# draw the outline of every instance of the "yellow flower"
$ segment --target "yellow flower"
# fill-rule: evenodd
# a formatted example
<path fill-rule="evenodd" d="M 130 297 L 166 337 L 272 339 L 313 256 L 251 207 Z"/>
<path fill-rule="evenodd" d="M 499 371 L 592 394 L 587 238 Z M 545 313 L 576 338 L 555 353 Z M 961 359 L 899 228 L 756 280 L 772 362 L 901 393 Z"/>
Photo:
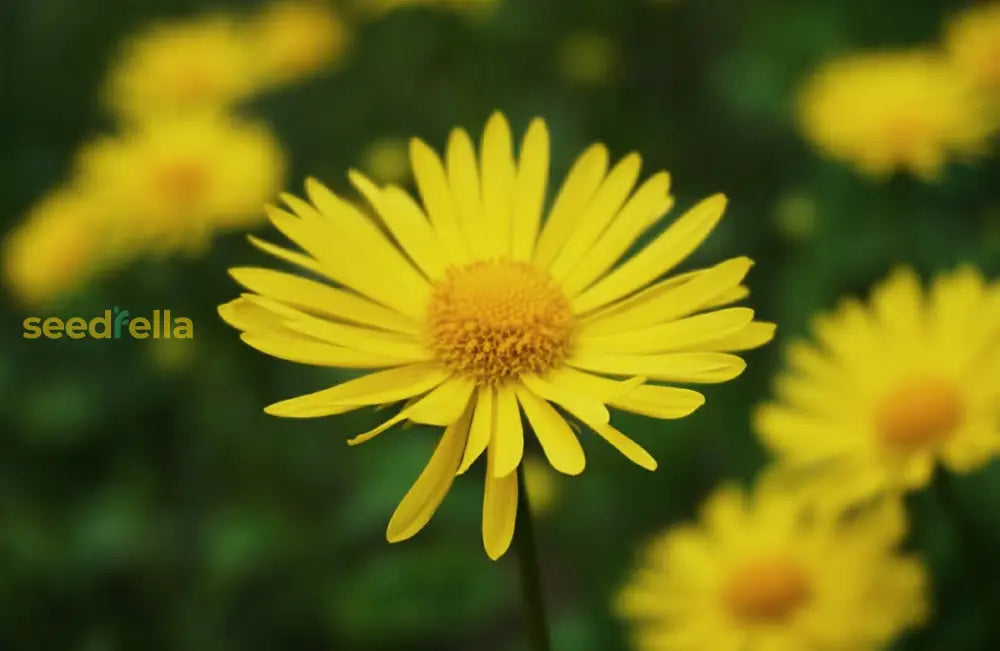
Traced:
<path fill-rule="evenodd" d="M 945 48 L 957 68 L 966 74 L 984 90 L 997 94 L 1000 100 L 1000 2 L 973 6 L 957 15 L 948 25 L 945 38 Z"/>
<path fill-rule="evenodd" d="M 799 98 L 798 119 L 805 136 L 827 155 L 856 166 L 863 172 L 875 176 L 885 176 L 897 170 L 906 170 L 928 179 L 937 178 L 949 157 L 974 155 L 982 151 L 993 128 L 985 103 L 942 56 L 918 50 L 854 55 L 827 63 L 808 81 Z"/>
<path fill-rule="evenodd" d="M 513 532 L 518 491 L 516 474 L 525 444 L 522 410 L 552 467 L 567 474 L 579 474 L 585 466 L 582 445 L 556 404 L 645 469 L 657 464 L 646 451 L 611 425 L 607 405 L 660 418 L 682 418 L 704 403 L 701 393 L 660 383 L 718 383 L 739 375 L 746 364 L 732 352 L 757 346 L 772 338 L 773 325 L 753 321 L 753 310 L 740 307 L 714 309 L 746 296 L 741 283 L 752 262 L 738 257 L 708 268 L 660 280 L 700 244 L 721 218 L 727 200 L 719 194 L 700 202 L 633 256 L 625 256 L 630 246 L 672 206 L 667 173 L 657 173 L 635 190 L 641 158 L 633 152 L 608 169 L 608 150 L 600 143 L 587 149 L 572 167 L 542 226 L 549 162 L 549 137 L 543 120 L 532 121 L 515 159 L 508 122 L 497 112 L 486 124 L 479 155 L 465 130 L 453 130 L 443 160 L 419 139 L 411 142 L 411 160 L 421 203 L 396 186 L 378 187 L 356 171 L 348 176 L 378 217 L 375 221 L 313 179 L 306 184 L 311 204 L 287 194 L 283 199 L 292 212 L 272 207 L 269 214 L 275 226 L 306 253 L 256 241 L 261 248 L 331 283 L 259 268 L 237 268 L 231 274 L 251 292 L 219 308 L 224 319 L 243 332 L 244 342 L 277 358 L 317 365 L 381 370 L 321 391 L 271 404 L 265 411 L 281 417 L 325 417 L 372 405 L 407 401 L 397 415 L 349 442 L 356 445 L 405 420 L 446 428 L 432 458 L 389 522 L 387 537 L 393 543 L 413 536 L 428 522 L 455 478 L 486 452 L 486 477 L 482 533 L 487 555 L 497 559 L 508 548 Z"/>
<path fill-rule="evenodd" d="M 269 129 L 263 124 L 245 123 L 214 113 L 199 113 L 163 117 L 135 125 L 121 135 L 103 137 L 84 146 L 78 157 L 77 183 L 91 195 L 99 197 L 108 211 L 119 216 L 117 224 L 120 237 L 135 247 L 167 251 L 180 247 L 201 248 L 214 230 L 241 228 L 255 224 L 261 219 L 260 206 L 276 196 L 282 185 L 284 164 L 282 152 Z"/>
<path fill-rule="evenodd" d="M 265 83 L 282 83 L 295 80 L 315 73 L 338 60 L 343 54 L 348 42 L 347 26 L 331 5 L 317 0 L 280 0 L 269 5 L 249 23 L 250 38 L 260 72 Z"/>
<path fill-rule="evenodd" d="M 100 264 L 100 242 L 103 214 L 98 204 L 79 192 L 68 188 L 61 188 L 42 198 L 30 212 L 24 223 L 7 236 L 4 243 L 4 269 L 5 279 L 13 294 L 24 303 L 31 305 L 44 304 L 81 286 Z"/>
<path fill-rule="evenodd" d="M 817 318 L 813 327 L 817 343 L 797 342 L 788 347 L 789 369 L 776 379 L 778 402 L 765 405 L 757 413 L 756 426 L 765 443 L 779 456 L 778 464 L 791 476 L 801 475 L 830 502 L 847 504 L 879 492 L 910 489 L 925 485 L 938 461 L 958 473 L 976 468 L 1000 451 L 1000 283 L 987 284 L 977 270 L 965 268 L 939 277 L 926 295 L 912 269 L 900 269 L 875 288 L 869 306 L 853 299 L 844 301 L 837 312 Z"/>
<path fill-rule="evenodd" d="M 362 152 L 360 165 L 362 169 L 376 181 L 384 183 L 400 183 L 407 180 L 410 174 L 407 144 L 404 140 L 395 138 L 381 138 L 374 141 Z"/>
<path fill-rule="evenodd" d="M 237 21 L 228 16 L 212 15 L 200 19 L 157 24 L 134 37 L 125 45 L 105 87 L 105 101 L 116 114 L 129 119 L 209 107 L 224 107 L 243 99 L 257 89 L 258 81 L 254 61 L 257 56 Z"/>
<path fill-rule="evenodd" d="M 646 651 L 731 651 L 831 649 L 872 650 L 882 647 L 903 630 L 922 621 L 925 614 L 926 577 L 922 566 L 914 559 L 900 555 L 897 549 L 905 530 L 905 521 L 898 503 L 886 501 L 847 519 L 816 511 L 796 496 L 768 488 L 765 481 L 750 496 L 732 485 L 715 491 L 702 509 L 700 524 L 675 527 L 654 540 L 643 557 L 639 569 L 618 599 L 618 611 L 634 623 L 636 648 Z"/>

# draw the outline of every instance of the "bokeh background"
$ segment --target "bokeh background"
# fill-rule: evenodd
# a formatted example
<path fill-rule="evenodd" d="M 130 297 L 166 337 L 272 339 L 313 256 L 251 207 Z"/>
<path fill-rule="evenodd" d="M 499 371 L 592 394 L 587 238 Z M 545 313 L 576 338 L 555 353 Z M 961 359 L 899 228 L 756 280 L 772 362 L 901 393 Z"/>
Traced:
<path fill-rule="evenodd" d="M 936 0 L 602 1 L 497 0 L 487 11 L 410 5 L 351 25 L 351 51 L 332 69 L 242 103 L 240 110 L 270 123 L 290 159 L 286 187 L 297 192 L 308 173 L 346 192 L 346 169 L 356 166 L 387 177 L 398 173 L 392 143 L 416 134 L 440 149 L 454 124 L 478 132 L 491 110 L 502 109 L 520 133 L 533 115 L 547 118 L 553 141 L 553 179 L 561 178 L 574 156 L 592 141 L 604 141 L 616 157 L 637 149 L 647 172 L 669 169 L 680 209 L 717 190 L 732 201 L 723 224 L 687 264 L 692 267 L 744 253 L 757 261 L 748 281 L 758 316 L 779 323 L 777 342 L 747 355 L 749 370 L 737 381 L 707 389 L 708 404 L 689 419 L 664 423 L 620 413 L 615 421 L 658 457 L 660 470 L 647 474 L 592 437 L 584 437 L 589 471 L 573 479 L 534 469 L 531 492 L 541 510 L 538 532 L 555 648 L 592 651 L 627 648 L 625 632 L 608 605 L 629 574 L 637 548 L 654 533 L 693 516 L 703 496 L 725 478 L 750 479 L 767 459 L 750 430 L 750 410 L 767 395 L 783 342 L 806 332 L 810 317 L 846 294 L 860 294 L 900 262 L 914 265 L 926 277 L 962 262 L 976 263 L 989 276 L 1000 270 L 1000 154 L 950 165 L 936 184 L 901 175 L 879 182 L 817 154 L 795 129 L 794 92 L 819 61 L 858 49 L 918 45 L 938 38 L 944 19 L 966 3 Z M 236 231 L 216 238 L 208 253 L 140 258 L 44 308 L 26 307 L 5 294 L 0 311 L 0 648 L 69 650 L 522 649 L 514 554 L 493 564 L 482 551 L 479 535 L 480 480 L 460 478 L 428 529 L 405 545 L 384 542 L 384 524 L 433 449 L 434 432 L 418 427 L 392 432 L 365 446 L 348 449 L 344 439 L 377 423 L 372 410 L 312 421 L 280 420 L 263 414 L 263 405 L 331 384 L 345 374 L 271 359 L 244 346 L 214 310 L 239 292 L 226 267 L 270 262 Z M 67 177 L 75 149 L 92 135 L 116 129 L 98 97 L 121 40 L 154 20 L 192 16 L 220 6 L 246 11 L 255 4 L 179 0 L 7 0 L 0 4 L 0 230 L 10 231 L 45 192 Z M 933 621 L 899 641 L 897 649 L 988 649 L 986 618 L 955 536 L 932 499 L 920 494 L 909 501 L 915 524 L 907 546 L 923 556 L 933 574 Z M 164 307 L 194 320 L 195 338 L 189 341 L 24 340 L 20 324 L 28 314 L 94 317 L 115 304 L 142 315 Z M 1000 551 L 1000 464 L 957 480 L 960 502 L 986 558 Z M 986 585 L 1000 586 L 1000 565 L 977 568 Z"/>

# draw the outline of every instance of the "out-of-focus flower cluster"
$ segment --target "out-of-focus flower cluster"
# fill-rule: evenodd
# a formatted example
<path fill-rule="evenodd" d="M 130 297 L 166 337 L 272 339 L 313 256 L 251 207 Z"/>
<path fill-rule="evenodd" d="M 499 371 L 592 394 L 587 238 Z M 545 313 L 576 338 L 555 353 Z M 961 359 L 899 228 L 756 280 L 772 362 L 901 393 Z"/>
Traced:
<path fill-rule="evenodd" d="M 114 133 L 97 136 L 79 147 L 68 180 L 31 207 L 24 223 L 7 238 L 4 253 L 5 281 L 19 299 L 30 304 L 49 301 L 84 284 L 88 278 L 147 254 L 204 251 L 214 232 L 249 227 L 262 218 L 262 206 L 282 188 L 286 157 L 268 124 L 242 116 L 238 103 L 256 94 L 309 77 L 342 59 L 349 41 L 347 25 L 331 5 L 314 0 L 279 0 L 250 15 L 213 14 L 152 25 L 126 40 L 109 72 L 102 94 L 103 103 L 118 123 Z"/>
<path fill-rule="evenodd" d="M 887 50 L 850 54 L 824 63 L 801 89 L 796 113 L 804 135 L 826 156 L 851 164 L 869 176 L 883 178 L 901 169 L 928 180 L 938 179 L 949 159 L 967 159 L 987 153 L 1000 121 L 1000 2 L 975 6 L 954 17 L 947 27 L 943 44 L 902 50 Z"/>

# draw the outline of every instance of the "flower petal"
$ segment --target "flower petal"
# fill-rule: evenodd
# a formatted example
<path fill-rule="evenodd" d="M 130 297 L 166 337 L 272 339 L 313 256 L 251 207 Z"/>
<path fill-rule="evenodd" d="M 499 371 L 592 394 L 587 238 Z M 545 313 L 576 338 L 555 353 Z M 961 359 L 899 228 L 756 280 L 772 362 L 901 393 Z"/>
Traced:
<path fill-rule="evenodd" d="M 480 386 L 475 397 L 475 405 L 471 423 L 468 441 L 461 464 L 458 470 L 458 474 L 464 474 L 468 469 L 488 447 L 491 439 L 493 428 L 493 406 L 495 402 L 495 390 L 488 386 Z"/>
<path fill-rule="evenodd" d="M 521 144 L 519 165 L 516 174 L 514 205 L 512 221 L 512 259 L 522 261 L 531 261 L 538 234 L 541 217 L 544 206 L 549 170 L 549 135 L 545 122 L 539 118 L 531 122 Z"/>
<path fill-rule="evenodd" d="M 481 184 L 484 220 L 488 246 L 492 255 L 507 256 L 511 254 L 511 225 L 516 170 L 512 148 L 512 139 L 509 125 L 501 113 L 495 111 L 487 121 L 482 138 L 481 152 Z"/>
<path fill-rule="evenodd" d="M 512 540 L 515 526 L 518 498 L 518 486 L 517 473 L 513 472 L 501 477 L 495 474 L 495 445 L 490 445 L 487 452 L 487 468 L 485 482 L 483 505 L 482 534 L 485 551 L 492 560 L 497 560 L 507 551 Z"/>
<path fill-rule="evenodd" d="M 714 341 L 741 331 L 752 321 L 754 314 L 753 309 L 738 307 L 714 311 L 619 333 L 593 336 L 581 335 L 576 344 L 579 349 L 587 350 L 592 349 L 620 353 L 656 353 L 696 349 L 707 350 L 717 350 L 709 344 Z"/>
<path fill-rule="evenodd" d="M 575 434 L 566 421 L 548 402 L 539 398 L 527 387 L 517 389 L 517 397 L 546 456 L 553 468 L 566 474 L 576 475 L 581 473 L 585 466 L 585 458 L 583 449 Z"/>
<path fill-rule="evenodd" d="M 631 257 L 572 300 L 575 313 L 582 314 L 617 300 L 639 289 L 666 273 L 701 244 L 721 218 L 726 206 L 725 195 L 716 194 L 700 202 L 682 216 L 635 256 Z"/>
<path fill-rule="evenodd" d="M 523 453 L 524 439 L 520 412 L 513 387 L 509 384 L 504 384 L 496 388 L 496 401 L 494 405 L 494 426 L 491 446 L 496 448 L 495 470 L 496 476 L 501 477 L 513 472 L 520 463 Z"/>
<path fill-rule="evenodd" d="M 429 462 L 396 509 L 387 527 L 386 538 L 391 543 L 403 541 L 415 535 L 428 523 L 450 489 L 463 453 L 470 423 L 472 411 L 470 403 L 460 418 L 446 428 Z"/>
<path fill-rule="evenodd" d="M 368 374 L 323 390 L 278 402 L 265 408 L 265 412 L 276 416 L 306 418 L 343 412 L 334 410 L 344 405 L 362 406 L 389 403 L 407 399 L 431 390 L 446 380 L 452 374 L 448 370 L 435 364 L 419 363 Z"/>
<path fill-rule="evenodd" d="M 655 380 L 671 382 L 718 383 L 730 380 L 741 374 L 747 365 L 740 357 L 723 353 L 697 352 L 669 353 L 648 355 L 604 353 L 595 351 L 577 351 L 567 360 L 566 364 L 585 370 L 620 375 L 640 375 Z"/>
<path fill-rule="evenodd" d="M 460 264 L 469 261 L 468 248 L 465 243 L 459 224 L 456 208 L 448 184 L 448 179 L 442 161 L 432 149 L 419 139 L 411 139 L 410 144 L 410 158 L 417 187 L 430 220 L 450 258 Z"/>

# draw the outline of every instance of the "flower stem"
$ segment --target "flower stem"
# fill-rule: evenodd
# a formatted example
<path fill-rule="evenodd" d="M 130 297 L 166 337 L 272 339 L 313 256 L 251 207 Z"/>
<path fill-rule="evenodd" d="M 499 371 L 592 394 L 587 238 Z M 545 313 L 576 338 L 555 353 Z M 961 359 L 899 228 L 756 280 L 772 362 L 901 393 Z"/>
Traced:
<path fill-rule="evenodd" d="M 524 476 L 524 465 L 520 464 L 517 469 L 518 485 L 518 502 L 515 529 L 515 535 L 521 582 L 524 614 L 529 647 L 533 651 L 550 651 L 550 643 L 537 557 L 537 549 L 529 501 Z"/>
<path fill-rule="evenodd" d="M 933 492 L 950 525 L 956 541 L 964 572 L 975 593 L 987 635 L 992 639 L 1000 639 L 1000 629 L 995 618 L 995 591 L 983 574 L 983 570 L 992 566 L 994 559 L 987 555 L 977 541 L 977 535 L 975 527 L 966 516 L 954 487 L 954 477 L 947 471 L 939 466 L 934 475 L 932 485 Z"/>

